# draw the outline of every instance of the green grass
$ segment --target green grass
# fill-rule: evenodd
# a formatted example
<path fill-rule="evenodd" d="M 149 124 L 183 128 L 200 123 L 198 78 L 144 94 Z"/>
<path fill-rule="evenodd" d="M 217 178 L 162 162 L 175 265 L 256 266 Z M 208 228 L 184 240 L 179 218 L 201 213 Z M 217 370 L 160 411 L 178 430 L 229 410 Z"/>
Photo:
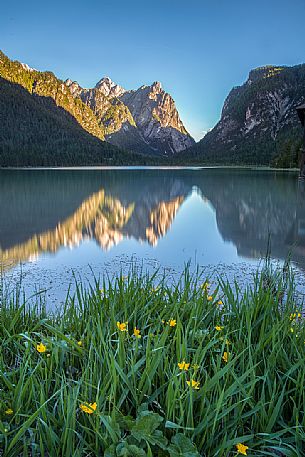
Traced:
<path fill-rule="evenodd" d="M 114 282 L 106 278 L 88 291 L 78 284 L 76 295 L 68 300 L 61 311 L 50 316 L 42 306 L 30 306 L 15 294 L 15 298 L 2 297 L 0 311 L 0 455 L 9 457 L 22 456 L 107 456 L 187 456 L 232 456 L 237 454 L 236 445 L 241 442 L 248 447 L 247 456 L 305 456 L 304 412 L 305 408 L 305 328 L 301 317 L 290 315 L 304 306 L 295 299 L 293 278 L 290 272 L 271 272 L 268 268 L 254 278 L 252 286 L 243 291 L 220 280 L 207 291 L 202 287 L 203 279 L 187 270 L 176 284 L 168 285 L 166 278 L 131 275 L 126 278 L 119 276 Z M 89 415 L 79 407 L 86 402 L 97 403 L 97 409 Z M 128 332 L 118 331 L 117 321 L 128 322 Z M 191 364 L 188 371 L 180 371 L 177 363 L 184 361 Z M 186 382 L 192 379 L 200 382 L 199 389 L 192 389 Z M 35 347 L 41 342 L 47 347 L 46 353 L 39 353 Z M 133 336 L 134 326 L 141 331 L 141 339 Z M 168 325 L 169 319 L 177 320 L 174 327 Z M 228 362 L 223 361 L 224 352 L 229 353 Z M 216 304 L 221 299 L 224 305 Z M 215 330 L 218 325 L 224 329 Z"/>

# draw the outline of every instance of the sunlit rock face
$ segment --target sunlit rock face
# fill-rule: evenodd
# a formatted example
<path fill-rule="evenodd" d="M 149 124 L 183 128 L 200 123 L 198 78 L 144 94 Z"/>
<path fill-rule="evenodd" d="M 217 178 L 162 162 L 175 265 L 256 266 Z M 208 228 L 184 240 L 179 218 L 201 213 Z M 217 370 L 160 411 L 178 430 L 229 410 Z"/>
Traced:
<path fill-rule="evenodd" d="M 128 123 L 132 126 L 135 126 L 133 118 L 128 108 L 119 100 L 115 94 L 120 94 L 125 90 L 114 84 L 109 78 L 105 78 L 97 84 L 95 88 L 89 89 L 82 89 L 77 82 L 73 82 L 67 79 L 66 84 L 69 88 L 73 96 L 81 98 L 84 103 L 89 106 L 97 118 L 101 126 L 104 130 L 105 135 L 109 135 L 121 129 L 123 124 Z"/>
<path fill-rule="evenodd" d="M 191 146 L 195 143 L 193 139 L 186 130 L 180 118 L 173 99 L 170 95 L 163 90 L 160 82 L 156 82 L 149 86 L 143 86 L 136 90 L 127 91 L 107 77 L 99 81 L 93 89 L 82 89 L 77 82 L 69 80 L 65 82 L 74 97 L 79 97 L 94 113 L 103 129 L 107 141 L 121 147 L 138 152 L 153 154 L 171 155 L 181 151 Z"/>
<path fill-rule="evenodd" d="M 115 83 L 108 77 L 104 77 L 97 83 L 95 87 L 106 96 L 110 98 L 114 97 L 118 97 L 126 92 L 123 88 Z"/>
<path fill-rule="evenodd" d="M 183 150 L 191 146 L 195 143 L 186 130 L 180 118 L 173 99 L 170 95 L 163 90 L 160 82 L 156 82 L 149 86 L 141 86 L 138 90 L 126 92 L 122 95 L 121 99 L 128 107 L 145 141 L 149 143 L 153 149 L 166 155 L 170 155 Z"/>
<path fill-rule="evenodd" d="M 305 101 L 305 64 L 292 67 L 282 67 L 268 66 L 255 69 L 250 72 L 247 80 L 243 85 L 233 88 L 225 100 L 220 119 L 214 128 L 206 134 L 204 138 L 191 149 L 187 154 L 215 163 L 223 163 L 276 164 L 277 157 L 291 150 L 291 154 L 297 149 L 302 137 L 301 126 L 295 108 Z"/>

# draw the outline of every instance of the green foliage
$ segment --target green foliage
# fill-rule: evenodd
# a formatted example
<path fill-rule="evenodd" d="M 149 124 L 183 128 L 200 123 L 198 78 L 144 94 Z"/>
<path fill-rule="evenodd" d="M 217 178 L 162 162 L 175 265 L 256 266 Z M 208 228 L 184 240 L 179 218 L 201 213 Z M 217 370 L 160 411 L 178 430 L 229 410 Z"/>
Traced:
<path fill-rule="evenodd" d="M 182 456 L 187 457 L 200 457 L 198 452 L 193 444 L 185 435 L 181 433 L 177 433 L 177 434 L 173 436 L 171 440 L 172 442 L 171 446 L 169 448 L 169 453 L 170 457 L 178 457 Z"/>
<path fill-rule="evenodd" d="M 117 457 L 122 456 L 144 457 L 150 455 L 153 448 L 154 455 L 162 453 L 163 456 L 177 457 L 183 455 L 187 457 L 197 457 L 199 454 L 196 448 L 188 437 L 180 433 L 176 433 L 172 438 L 170 443 L 164 435 L 164 419 L 158 414 L 148 410 L 148 404 L 142 404 L 139 409 L 139 414 L 135 421 L 128 417 L 126 422 L 120 420 L 121 429 L 121 436 L 126 437 L 117 444 L 113 444 L 105 451 L 105 455 Z M 158 429 L 162 426 L 162 430 Z"/>
<path fill-rule="evenodd" d="M 301 156 L 302 141 L 301 137 L 297 138 L 291 137 L 290 138 L 286 138 L 281 141 L 278 153 L 272 160 L 271 165 L 277 168 L 299 168 L 300 164 Z"/>
<path fill-rule="evenodd" d="M 50 315 L 41 304 L 30 304 L 16 292 L 11 297 L 2 288 L 0 315 L 0 441 L 5 456 L 20 457 L 30 450 L 34 456 L 85 455 L 125 456 L 194 457 L 201 455 L 210 457 L 235 455 L 237 443 L 247 444 L 249 456 L 272 455 L 302 456 L 305 448 L 305 396 L 303 387 L 305 379 L 305 325 L 301 314 L 302 304 L 295 296 L 293 277 L 288 270 L 272 272 L 268 266 L 254 278 L 253 284 L 244 291 L 221 280 L 208 290 L 204 278 L 186 271 L 177 283 L 170 285 L 166 277 L 129 275 L 127 279 L 120 276 L 112 280 L 105 278 L 88 290 L 77 283 L 76 294 L 68 298 L 62 310 Z M 80 404 L 97 402 L 96 410 L 89 414 L 81 410 Z M 116 322 L 128 322 L 127 331 L 119 331 Z M 200 382 L 198 390 L 187 385 L 192 379 Z M 178 365 L 182 360 L 190 364 L 187 370 L 180 370 Z M 39 353 L 36 348 L 41 341 L 46 347 L 46 352 Z M 135 326 L 141 331 L 141 339 L 132 335 Z M 169 326 L 169 319 L 177 321 L 174 327 Z M 229 354 L 227 363 L 223 358 L 225 351 Z"/>

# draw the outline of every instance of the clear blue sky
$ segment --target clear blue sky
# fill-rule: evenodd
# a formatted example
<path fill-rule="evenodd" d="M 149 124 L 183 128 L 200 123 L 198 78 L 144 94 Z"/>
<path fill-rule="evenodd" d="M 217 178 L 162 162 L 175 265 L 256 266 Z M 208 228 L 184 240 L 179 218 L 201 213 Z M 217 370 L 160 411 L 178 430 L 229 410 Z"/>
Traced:
<path fill-rule="evenodd" d="M 233 86 L 241 84 L 246 78 L 250 69 L 267 64 L 292 65 L 305 62 L 305 0 L 142 0 L 109 0 L 73 2 L 53 0 L 49 2 L 39 1 L 3 0 L 1 5 L 0 26 L 0 48 L 11 58 L 20 60 L 39 70 L 51 70 L 62 79 L 70 78 L 78 81 L 83 87 L 92 87 L 102 76 L 107 75 L 127 89 L 135 88 L 159 80 L 175 100 L 183 121 L 197 140 L 202 136 L 204 131 L 214 126 L 219 117 L 224 99 Z"/>

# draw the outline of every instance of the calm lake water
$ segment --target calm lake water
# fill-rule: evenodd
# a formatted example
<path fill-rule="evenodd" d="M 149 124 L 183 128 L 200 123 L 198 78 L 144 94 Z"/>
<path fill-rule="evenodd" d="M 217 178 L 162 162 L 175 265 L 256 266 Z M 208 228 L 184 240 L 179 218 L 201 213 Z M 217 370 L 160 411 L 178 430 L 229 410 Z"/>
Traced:
<path fill-rule="evenodd" d="M 284 261 L 289 253 L 300 275 L 305 271 L 305 192 L 303 182 L 298 181 L 296 174 L 287 172 L 239 169 L 128 169 L 20 170 L 0 170 L 0 260 L 4 274 L 12 285 L 20 276 L 26 289 L 47 289 L 47 295 L 52 299 L 62 299 L 72 279 L 72 272 L 85 278 L 92 276 L 91 268 L 97 276 L 105 272 L 111 275 L 120 271 L 126 273 L 131 265 L 137 264 L 148 270 L 161 267 L 174 274 L 181 271 L 188 261 L 206 269 L 209 275 L 219 274 L 244 279 L 253 272 L 266 252 L 270 234 L 272 255 L 276 261 Z"/>

